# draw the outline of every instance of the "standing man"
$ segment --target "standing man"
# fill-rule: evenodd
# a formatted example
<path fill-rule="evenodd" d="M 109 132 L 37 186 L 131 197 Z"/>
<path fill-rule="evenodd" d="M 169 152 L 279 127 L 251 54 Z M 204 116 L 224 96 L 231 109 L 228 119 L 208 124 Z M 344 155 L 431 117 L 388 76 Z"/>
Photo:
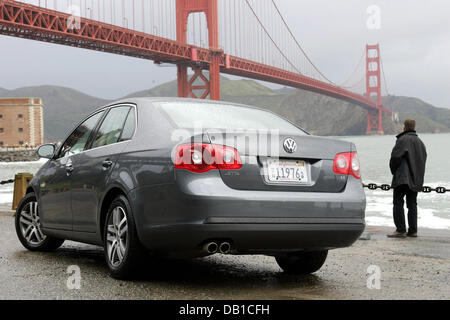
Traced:
<path fill-rule="evenodd" d="M 392 186 L 394 190 L 393 197 L 393 201 L 394 205 L 393 210 L 393 214 L 396 230 L 393 234 L 387 236 L 391 238 L 417 237 L 417 198 L 418 192 L 422 190 L 424 179 L 425 167 L 427 155 L 425 146 L 418 136 L 415 130 L 416 121 L 411 119 L 406 119 L 404 123 L 403 132 L 397 136 L 396 144 L 392 151 L 390 162 L 390 170 L 393 175 Z M 407 233 L 406 228 L 404 210 L 404 199 L 405 195 L 408 211 L 408 219 L 409 229 Z"/>

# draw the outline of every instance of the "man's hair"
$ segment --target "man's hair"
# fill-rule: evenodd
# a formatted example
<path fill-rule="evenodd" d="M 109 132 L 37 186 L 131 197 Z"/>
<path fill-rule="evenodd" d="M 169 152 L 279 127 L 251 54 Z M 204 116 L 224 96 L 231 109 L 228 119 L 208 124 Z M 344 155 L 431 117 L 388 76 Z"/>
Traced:
<path fill-rule="evenodd" d="M 412 119 L 406 119 L 404 122 L 405 130 L 408 131 L 414 131 L 416 126 L 416 121 Z"/>

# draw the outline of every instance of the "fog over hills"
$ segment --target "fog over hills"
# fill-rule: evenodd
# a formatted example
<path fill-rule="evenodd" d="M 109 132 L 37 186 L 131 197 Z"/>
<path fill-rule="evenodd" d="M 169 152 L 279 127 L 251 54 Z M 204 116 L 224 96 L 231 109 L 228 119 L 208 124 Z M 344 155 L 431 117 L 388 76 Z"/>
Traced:
<path fill-rule="evenodd" d="M 252 80 L 232 80 L 222 77 L 221 86 L 222 100 L 246 104 L 268 109 L 287 118 L 313 134 L 322 135 L 360 135 L 365 134 L 366 126 L 366 112 L 362 108 L 343 101 L 306 91 L 287 88 L 274 90 Z M 13 90 L 0 89 L 0 97 L 41 97 L 44 102 L 44 109 L 46 140 L 51 141 L 62 139 L 74 125 L 90 112 L 99 107 L 109 103 L 111 101 L 87 95 L 83 93 L 69 88 L 54 86 L 39 86 L 35 87 L 26 87 Z M 400 121 L 408 117 L 412 117 L 418 121 L 418 131 L 422 133 L 429 132 L 450 132 L 450 109 L 437 108 L 417 98 L 395 96 L 383 97 L 384 105 L 398 113 Z M 123 98 L 137 97 L 176 96 L 177 90 L 176 81 L 172 81 L 147 90 L 132 93 Z M 384 128 L 387 135 L 399 132 L 401 125 L 392 121 L 390 116 L 385 116 Z"/>

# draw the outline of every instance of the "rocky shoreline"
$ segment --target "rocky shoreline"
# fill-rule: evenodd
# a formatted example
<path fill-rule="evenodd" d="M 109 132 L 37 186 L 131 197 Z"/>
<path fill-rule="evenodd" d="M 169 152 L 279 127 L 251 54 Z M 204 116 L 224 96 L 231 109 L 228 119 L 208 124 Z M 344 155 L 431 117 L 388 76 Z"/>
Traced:
<path fill-rule="evenodd" d="M 26 150 L 6 151 L 0 151 L 0 162 L 22 162 L 35 161 L 39 160 L 39 158 L 36 153 L 36 149 L 30 149 Z"/>

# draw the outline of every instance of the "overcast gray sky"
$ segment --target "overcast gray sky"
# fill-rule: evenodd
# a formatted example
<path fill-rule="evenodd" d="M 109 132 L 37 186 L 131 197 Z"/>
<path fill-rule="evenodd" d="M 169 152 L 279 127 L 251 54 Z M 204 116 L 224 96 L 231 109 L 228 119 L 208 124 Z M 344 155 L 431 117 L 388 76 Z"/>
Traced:
<path fill-rule="evenodd" d="M 448 16 L 450 12 L 450 2 L 443 0 L 387 0 L 383 1 L 349 0 L 277 0 L 279 7 L 296 36 L 313 61 L 325 75 L 337 83 L 342 82 L 356 66 L 366 43 L 380 43 L 389 90 L 391 94 L 418 97 L 439 107 L 450 107 L 450 91 L 448 87 L 450 72 L 450 24 Z M 70 87 L 92 95 L 107 98 L 117 98 L 132 92 L 150 88 L 157 84 L 176 78 L 176 69 L 172 67 L 158 67 L 150 61 L 15 38 L 0 35 L 0 87 L 11 89 L 25 86 L 49 84 Z M 381 28 L 373 30 L 367 28 L 366 24 L 368 17 L 366 10 L 370 5 L 378 5 L 381 10 Z"/>

